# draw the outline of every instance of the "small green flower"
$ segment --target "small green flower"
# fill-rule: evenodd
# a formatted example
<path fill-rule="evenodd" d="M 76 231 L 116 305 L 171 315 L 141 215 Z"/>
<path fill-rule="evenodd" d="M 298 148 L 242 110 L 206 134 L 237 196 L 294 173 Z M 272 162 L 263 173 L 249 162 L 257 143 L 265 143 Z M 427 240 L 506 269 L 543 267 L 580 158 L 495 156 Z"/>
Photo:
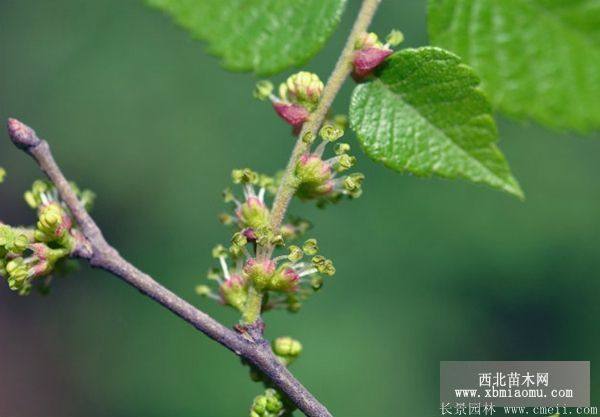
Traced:
<path fill-rule="evenodd" d="M 270 222 L 270 214 L 269 210 L 263 202 L 259 198 L 250 196 L 244 203 L 240 205 L 236 212 L 236 214 L 243 228 L 250 228 L 257 230 L 269 226 Z"/>
<path fill-rule="evenodd" d="M 231 306 L 242 312 L 245 306 L 248 296 L 248 288 L 246 280 L 241 275 L 232 275 L 220 285 L 219 290 L 223 303 Z"/>
<path fill-rule="evenodd" d="M 0 256 L 5 256 L 9 252 L 13 253 L 18 254 L 22 253 L 27 247 L 30 242 L 29 238 L 25 234 L 20 232 L 16 229 L 6 225 L 0 223 Z"/>
<path fill-rule="evenodd" d="M 246 278 L 252 282 L 257 289 L 262 290 L 266 289 L 270 284 L 273 276 L 275 272 L 276 266 L 274 262 L 270 260 L 258 261 L 253 258 L 247 261 L 244 267 L 244 273 Z"/>

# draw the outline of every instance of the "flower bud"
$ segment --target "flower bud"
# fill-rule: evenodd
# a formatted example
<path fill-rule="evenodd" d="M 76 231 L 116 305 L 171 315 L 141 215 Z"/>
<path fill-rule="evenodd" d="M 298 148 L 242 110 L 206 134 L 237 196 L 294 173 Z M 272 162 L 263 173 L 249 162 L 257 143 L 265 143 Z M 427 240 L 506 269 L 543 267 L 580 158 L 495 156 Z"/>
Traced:
<path fill-rule="evenodd" d="M 274 291 L 279 292 L 293 292 L 297 291 L 300 278 L 298 274 L 292 269 L 284 266 L 277 270 L 277 272 L 273 275 L 267 289 Z"/>
<path fill-rule="evenodd" d="M 37 229 L 35 233 L 35 238 L 39 241 L 45 242 L 56 241 L 66 238 L 72 226 L 72 221 L 70 217 L 61 206 L 58 202 L 52 202 L 48 204 L 40 206 L 38 216 Z"/>
<path fill-rule="evenodd" d="M 296 103 L 305 106 L 310 111 L 314 109 L 318 103 L 324 87 L 324 85 L 316 74 L 304 71 L 301 71 L 289 77 L 286 82 L 281 84 L 279 90 L 280 96 L 282 99 L 292 103 Z"/>
<path fill-rule="evenodd" d="M 297 164 L 295 172 L 297 178 L 303 183 L 311 183 L 320 184 L 330 179 L 331 177 L 331 170 L 329 165 L 321 159 L 318 155 L 305 153 L 305 154 L 301 156 Z"/>
<path fill-rule="evenodd" d="M 252 281 L 255 287 L 261 290 L 263 290 L 268 287 L 275 272 L 275 264 L 272 260 L 267 260 L 260 262 L 255 259 L 249 259 L 246 263 L 243 269 L 245 275 L 248 280 Z"/>
<path fill-rule="evenodd" d="M 29 239 L 26 235 L 11 227 L 0 223 L 0 255 L 10 252 L 18 254 L 22 253 L 29 245 Z"/>
<path fill-rule="evenodd" d="M 363 49 L 355 52 L 354 62 L 353 60 L 354 68 L 353 76 L 356 81 L 361 81 L 373 72 L 372 71 L 380 65 L 393 51 L 389 49 L 382 49 L 372 47 L 374 48 Z"/>
<path fill-rule="evenodd" d="M 272 343 L 272 347 L 273 351 L 277 356 L 290 357 L 296 358 L 301 354 L 302 350 L 302 344 L 298 341 L 290 337 L 277 337 Z"/>
<path fill-rule="evenodd" d="M 268 209 L 262 201 L 256 197 L 250 197 L 241 205 L 236 212 L 236 214 L 240 222 L 242 227 L 248 227 L 257 230 L 263 228 L 268 227 L 270 222 L 270 214 Z"/>
<path fill-rule="evenodd" d="M 247 287 L 245 279 L 239 275 L 233 275 L 219 286 L 221 298 L 224 304 L 229 305 L 242 312 L 247 300 Z"/>
<path fill-rule="evenodd" d="M 242 232 L 247 239 L 249 241 L 253 242 L 257 240 L 257 235 L 255 231 L 251 228 L 247 228 L 242 231 Z"/>
<path fill-rule="evenodd" d="M 356 38 L 355 47 L 356 50 L 366 49 L 374 47 L 381 46 L 377 34 L 372 32 L 367 34 L 366 32 Z"/>
<path fill-rule="evenodd" d="M 284 412 L 284 405 L 281 399 L 281 395 L 274 389 L 267 389 L 263 395 L 255 396 L 250 412 L 250 417 L 276 417 L 281 416 Z"/>
<path fill-rule="evenodd" d="M 280 117 L 294 128 L 299 128 L 307 121 L 310 116 L 310 111 L 303 106 L 298 104 L 292 104 L 281 102 L 274 102 L 273 106 L 275 110 Z"/>

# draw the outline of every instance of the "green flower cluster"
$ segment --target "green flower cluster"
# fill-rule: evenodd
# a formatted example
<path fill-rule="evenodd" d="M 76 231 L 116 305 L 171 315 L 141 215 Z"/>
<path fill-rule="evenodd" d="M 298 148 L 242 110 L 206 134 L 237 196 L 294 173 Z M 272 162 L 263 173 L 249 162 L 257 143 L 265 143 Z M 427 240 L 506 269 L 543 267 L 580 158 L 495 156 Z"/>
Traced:
<path fill-rule="evenodd" d="M 293 411 L 295 410 L 295 406 L 281 393 L 274 389 L 270 381 L 254 368 L 251 368 L 251 378 L 255 381 L 260 381 L 265 385 L 266 390 L 263 394 L 256 396 L 250 410 L 250 417 L 277 416 L 291 416 Z M 272 349 L 274 353 L 284 366 L 288 366 L 299 357 L 302 351 L 302 346 L 300 342 L 290 337 L 279 337 L 272 342 Z"/>
<path fill-rule="evenodd" d="M 197 285 L 196 290 L 197 295 L 213 299 L 240 312 L 242 317 L 240 331 L 255 323 L 262 312 L 281 308 L 291 312 L 298 312 L 305 301 L 323 287 L 324 278 L 334 275 L 336 271 L 332 261 L 321 254 L 316 239 L 303 237 L 311 226 L 308 221 L 296 218 L 286 218 L 280 226 L 273 214 L 281 210 L 281 206 L 270 205 L 268 199 L 282 190 L 297 197 L 302 201 L 315 201 L 319 207 L 338 202 L 345 197 L 352 199 L 361 196 L 364 176 L 359 173 L 347 173 L 357 161 L 350 153 L 350 145 L 338 141 L 344 134 L 346 118 L 341 115 L 327 120 L 319 132 L 320 143 L 316 144 L 316 135 L 306 134 L 300 139 L 304 142 L 305 151 L 285 173 L 271 176 L 258 173 L 248 168 L 232 170 L 232 181 L 238 190 L 226 189 L 223 194 L 224 201 L 234 209 L 219 216 L 221 222 L 234 228 L 229 245 L 217 245 L 211 253 L 218 266 L 210 269 L 207 274 L 208 284 Z M 304 71 L 291 76 L 280 86 L 278 98 L 273 95 L 273 84 L 263 81 L 256 85 L 255 96 L 261 99 L 270 99 L 277 113 L 294 127 L 294 132 L 298 133 L 317 106 L 324 86 L 316 75 Z M 265 380 L 259 372 L 251 367 L 252 379 L 265 383 L 267 391 L 255 398 L 250 413 L 250 417 L 289 416 L 294 407 Z M 272 350 L 286 367 L 299 356 L 302 349 L 301 343 L 287 336 L 273 340 Z M 328 145 L 335 143 L 332 156 L 324 160 L 323 156 Z"/>
<path fill-rule="evenodd" d="M 356 157 L 349 155 L 350 145 L 346 143 L 337 143 L 334 148 L 334 156 L 328 159 L 322 158 L 328 144 L 335 142 L 343 136 L 344 132 L 342 125 L 334 122 L 328 122 L 321 128 L 319 135 L 322 141 L 313 151 L 309 150 L 300 157 L 296 165 L 294 174 L 296 183 L 294 185 L 297 189 L 297 196 L 302 200 L 316 200 L 318 206 L 322 207 L 329 203 L 335 203 L 345 196 L 351 198 L 358 198 L 362 193 L 362 183 L 364 179 L 364 175 L 360 173 L 354 173 L 347 175 L 340 175 L 354 166 L 356 162 Z M 303 139 L 310 146 L 314 141 L 313 135 L 308 134 Z"/>
<path fill-rule="evenodd" d="M 30 293 L 36 279 L 50 276 L 60 262 L 66 259 L 76 247 L 81 236 L 68 210 L 60 200 L 56 190 L 51 183 L 44 181 L 35 181 L 31 189 L 25 193 L 25 199 L 29 206 L 37 211 L 37 222 L 34 227 L 14 227 L 0 223 L 0 276 L 5 278 L 10 289 L 17 292 L 21 295 L 26 295 Z M 90 208 L 94 198 L 94 194 L 87 190 L 79 191 L 75 184 L 71 185 L 86 208 Z M 41 289 L 45 289 L 49 281 L 43 281 Z"/>

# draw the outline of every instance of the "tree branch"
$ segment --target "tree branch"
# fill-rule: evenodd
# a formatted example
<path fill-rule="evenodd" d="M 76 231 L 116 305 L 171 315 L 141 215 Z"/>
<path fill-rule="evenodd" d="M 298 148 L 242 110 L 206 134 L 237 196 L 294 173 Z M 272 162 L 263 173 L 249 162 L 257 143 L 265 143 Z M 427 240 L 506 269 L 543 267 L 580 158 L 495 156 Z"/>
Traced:
<path fill-rule="evenodd" d="M 244 335 L 226 327 L 175 294 L 122 258 L 115 248 L 108 244 L 100 229 L 81 204 L 53 157 L 48 143 L 37 136 L 34 130 L 14 118 L 8 120 L 8 131 L 11 139 L 15 145 L 33 157 L 41 169 L 53 183 L 72 214 L 87 241 L 81 243 L 74 253 L 78 257 L 88 260 L 91 266 L 105 270 L 118 277 L 175 314 L 211 338 L 245 359 L 264 373 L 280 391 L 286 394 L 295 405 L 309 417 L 332 417 L 328 410 L 298 381 L 292 375 L 273 353 L 267 341 L 263 339 L 260 331 L 253 331 L 252 327 Z"/>

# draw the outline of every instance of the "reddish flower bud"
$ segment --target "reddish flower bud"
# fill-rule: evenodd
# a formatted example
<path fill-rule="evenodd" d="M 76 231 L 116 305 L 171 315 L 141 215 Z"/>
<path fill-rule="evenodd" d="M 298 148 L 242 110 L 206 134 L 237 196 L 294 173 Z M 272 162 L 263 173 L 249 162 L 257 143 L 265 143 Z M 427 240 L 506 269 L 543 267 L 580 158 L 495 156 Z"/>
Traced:
<path fill-rule="evenodd" d="M 310 115 L 309 111 L 304 107 L 300 105 L 296 104 L 289 104 L 281 102 L 274 102 L 273 106 L 278 115 L 290 125 L 296 128 L 302 125 L 305 121 L 307 121 Z"/>
<path fill-rule="evenodd" d="M 269 284 L 273 275 L 275 272 L 275 263 L 271 260 L 267 260 L 260 262 L 255 259 L 249 259 L 244 266 L 243 270 L 247 278 L 252 281 L 257 288 L 262 289 L 266 288 Z"/>
<path fill-rule="evenodd" d="M 257 240 L 257 237 L 255 231 L 251 228 L 247 228 L 243 230 L 242 233 L 248 240 L 248 241 L 253 242 Z"/>
<path fill-rule="evenodd" d="M 220 296 L 223 303 L 231 306 L 241 311 L 246 303 L 247 293 L 246 282 L 242 276 L 238 275 L 232 275 L 230 278 L 223 282 L 219 288 Z"/>
<path fill-rule="evenodd" d="M 360 81 L 372 73 L 372 71 L 382 63 L 393 51 L 386 48 L 372 48 L 356 51 L 353 63 L 354 67 L 353 77 L 356 81 Z"/>
<path fill-rule="evenodd" d="M 259 229 L 268 225 L 269 223 L 269 211 L 265 204 L 257 197 L 248 197 L 248 199 L 237 209 L 236 214 L 240 222 L 242 227 L 246 227 L 254 229 Z"/>
<path fill-rule="evenodd" d="M 293 269 L 285 267 L 286 268 L 279 269 L 272 279 L 269 288 L 274 291 L 285 292 L 296 292 L 298 288 L 300 277 Z"/>

